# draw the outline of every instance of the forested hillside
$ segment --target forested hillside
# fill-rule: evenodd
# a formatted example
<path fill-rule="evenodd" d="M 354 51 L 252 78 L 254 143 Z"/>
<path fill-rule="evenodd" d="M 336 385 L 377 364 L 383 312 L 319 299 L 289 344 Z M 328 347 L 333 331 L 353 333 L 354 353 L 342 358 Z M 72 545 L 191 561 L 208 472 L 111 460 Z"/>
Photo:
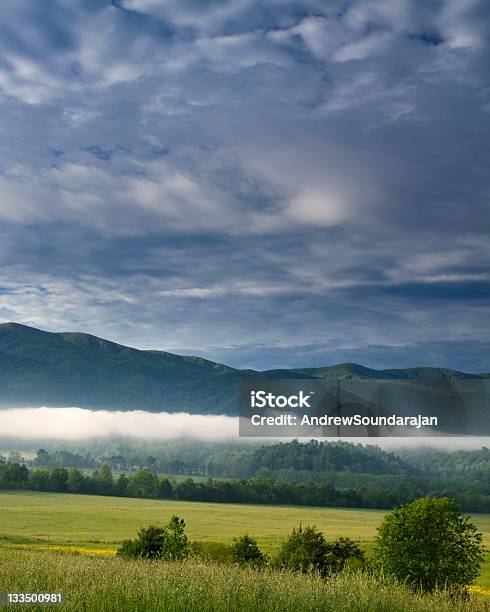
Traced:
<path fill-rule="evenodd" d="M 402 370 L 374 370 L 350 363 L 323 368 L 256 371 L 252 370 L 240 370 L 198 357 L 178 355 L 158 350 L 138 350 L 83 333 L 52 333 L 13 323 L 0 324 L 0 406 L 76 406 L 94 409 L 121 410 L 141 409 L 152 411 L 186 412 L 204 414 L 238 414 L 238 382 L 245 378 L 309 378 L 417 380 L 421 378 L 440 381 L 478 378 L 484 376 L 437 368 L 418 368 Z"/>

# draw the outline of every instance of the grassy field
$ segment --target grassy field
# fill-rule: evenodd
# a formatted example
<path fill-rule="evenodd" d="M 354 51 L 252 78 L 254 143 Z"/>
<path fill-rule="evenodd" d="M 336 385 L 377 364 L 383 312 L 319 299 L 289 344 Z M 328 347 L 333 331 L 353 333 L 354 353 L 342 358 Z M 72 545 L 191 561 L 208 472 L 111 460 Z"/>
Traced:
<path fill-rule="evenodd" d="M 1 492 L 0 497 L 0 535 L 4 535 L 60 543 L 70 542 L 80 544 L 97 542 L 117 545 L 123 539 L 134 535 L 140 527 L 149 523 L 166 523 L 173 513 L 185 518 L 189 537 L 194 540 L 231 542 L 232 538 L 247 531 L 258 539 L 260 545 L 270 551 L 298 524 L 316 524 L 330 539 L 345 535 L 362 542 L 368 542 L 374 538 L 376 530 L 384 515 L 384 511 L 370 510 L 230 504 L 216 504 L 196 502 L 155 500 L 78 495 L 24 492 Z M 485 528 L 490 545 L 490 516 L 481 515 L 481 529 Z"/>
<path fill-rule="evenodd" d="M 364 549 L 370 548 L 385 512 L 374 510 L 203 503 L 122 498 L 80 495 L 20 492 L 1 492 L 0 497 L 0 547 L 8 548 L 22 544 L 29 548 L 45 547 L 71 547 L 108 552 L 115 549 L 122 539 L 134 536 L 139 528 L 150 523 L 166 523 L 173 513 L 185 519 L 190 540 L 231 542 L 233 538 L 246 532 L 256 537 L 261 547 L 270 554 L 294 526 L 313 524 L 324 532 L 328 540 L 334 539 L 341 535 L 350 537 L 360 542 Z M 490 550 L 490 515 L 474 514 L 472 519 L 483 533 L 486 547 Z M 490 589 L 490 561 L 488 557 L 483 572 L 477 584 Z"/>
<path fill-rule="evenodd" d="M 445 594 L 438 593 L 424 596 L 411 593 L 404 585 L 394 584 L 371 577 L 364 573 L 338 575 L 323 581 L 319 576 L 265 571 L 259 572 L 228 565 L 204 564 L 193 561 L 181 563 L 138 561 L 127 561 L 117 558 L 111 559 L 48 553 L 44 551 L 0 550 L 0 583 L 5 591 L 63 592 L 64 596 L 63 610 L 67 612 L 154 612 L 219 612 L 226 610 L 238 612 L 435 612 L 483 612 L 488 609 L 485 598 L 474 594 L 466 601 L 452 599 Z M 34 608 L 41 610 L 61 608 L 52 606 Z"/>

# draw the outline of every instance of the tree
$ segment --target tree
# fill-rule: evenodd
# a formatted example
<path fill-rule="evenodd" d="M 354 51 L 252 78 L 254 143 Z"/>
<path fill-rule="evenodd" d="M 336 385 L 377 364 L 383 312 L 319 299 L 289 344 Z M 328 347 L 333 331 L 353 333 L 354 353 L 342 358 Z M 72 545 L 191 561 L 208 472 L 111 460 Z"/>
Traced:
<path fill-rule="evenodd" d="M 50 464 L 50 460 L 49 453 L 47 450 L 43 449 L 39 449 L 37 452 L 35 461 L 33 462 L 38 466 L 49 466 Z"/>
<path fill-rule="evenodd" d="M 76 468 L 68 468 L 68 479 L 67 483 L 69 493 L 79 493 L 83 491 L 84 485 L 84 477 L 80 470 Z"/>
<path fill-rule="evenodd" d="M 45 468 L 34 470 L 29 472 L 29 487 L 34 490 L 45 491 L 49 491 L 49 482 L 50 472 Z"/>
<path fill-rule="evenodd" d="M 165 534 L 162 551 L 162 558 L 168 560 L 179 560 L 185 558 L 189 551 L 189 541 L 185 533 L 185 521 L 174 514 L 165 528 Z"/>
<path fill-rule="evenodd" d="M 389 513 L 379 528 L 375 550 L 375 558 L 384 571 L 425 591 L 431 591 L 438 587 L 459 589 L 472 582 L 479 574 L 480 566 L 484 557 L 484 549 L 482 545 L 482 536 L 468 518 L 463 516 L 455 502 L 448 498 L 437 499 L 428 497 L 416 500 Z"/>
<path fill-rule="evenodd" d="M 117 551 L 117 555 L 129 558 L 139 557 L 154 560 L 162 557 L 163 540 L 165 533 L 165 529 L 154 525 L 151 525 L 146 528 L 142 528 L 138 533 L 138 537 L 134 539 L 123 540 L 121 547 Z"/>
<path fill-rule="evenodd" d="M 166 499 L 171 497 L 172 493 L 172 486 L 168 478 L 160 478 L 158 485 L 157 497 L 162 499 Z"/>
<path fill-rule="evenodd" d="M 178 499 L 190 500 L 191 501 L 196 499 L 196 493 L 197 489 L 196 484 L 192 479 L 188 478 L 183 481 L 179 482 L 175 487 L 175 497 Z"/>
<path fill-rule="evenodd" d="M 340 537 L 332 543 L 327 544 L 327 550 L 325 560 L 327 571 L 331 573 L 342 571 L 346 567 L 353 569 L 360 569 L 364 563 L 364 554 L 357 543 L 348 537 Z"/>
<path fill-rule="evenodd" d="M 304 528 L 300 525 L 298 529 L 294 528 L 292 533 L 282 544 L 275 560 L 275 565 L 284 568 L 305 573 L 309 571 L 315 571 L 320 572 L 323 576 L 327 573 L 326 556 L 328 550 L 326 541 L 322 533 L 313 526 L 308 526 Z"/>
<path fill-rule="evenodd" d="M 158 478 L 155 473 L 147 468 L 140 468 L 134 472 L 134 473 L 130 479 L 130 489 L 133 495 L 137 497 L 155 497 L 158 486 Z"/>
<path fill-rule="evenodd" d="M 20 486 L 22 484 L 27 482 L 29 474 L 27 467 L 25 465 L 21 465 L 14 463 L 6 462 L 4 470 L 5 468 L 4 474 L 5 480 L 9 481 L 16 486 Z"/>
<path fill-rule="evenodd" d="M 121 496 L 128 496 L 129 481 L 128 477 L 124 474 L 120 474 L 115 484 L 115 491 L 116 495 Z"/>
<path fill-rule="evenodd" d="M 114 493 L 114 481 L 112 473 L 110 467 L 106 464 L 102 464 L 98 470 L 94 473 L 93 478 L 95 483 L 96 491 L 103 495 L 110 495 Z"/>
<path fill-rule="evenodd" d="M 233 544 L 231 546 L 231 552 L 233 561 L 242 565 L 251 565 L 254 567 L 261 567 L 265 565 L 267 561 L 267 557 L 261 552 L 255 539 L 248 535 L 244 535 L 238 538 L 234 538 Z"/>
<path fill-rule="evenodd" d="M 48 487 L 50 491 L 59 492 L 66 492 L 68 489 L 68 471 L 65 469 L 67 468 L 59 467 L 51 469 L 48 482 Z"/>
<path fill-rule="evenodd" d="M 166 526 L 162 527 L 151 525 L 146 528 L 142 528 L 138 533 L 138 538 L 131 540 L 124 540 L 116 553 L 120 556 L 131 558 L 139 557 L 153 560 L 157 559 L 166 560 L 180 560 L 186 557 L 189 551 L 189 542 L 185 532 L 185 521 L 174 515 Z"/>

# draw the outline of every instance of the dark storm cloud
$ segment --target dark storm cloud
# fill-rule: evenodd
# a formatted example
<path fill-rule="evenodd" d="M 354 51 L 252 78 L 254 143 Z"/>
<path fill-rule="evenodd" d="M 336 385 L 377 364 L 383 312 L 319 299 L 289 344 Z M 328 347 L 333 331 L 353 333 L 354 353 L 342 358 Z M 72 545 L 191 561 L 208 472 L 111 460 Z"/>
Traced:
<path fill-rule="evenodd" d="M 490 272 L 489 150 L 490 100 L 488 37 L 490 9 L 483 0 L 443 0 L 436 2 L 357 0 L 329 3 L 317 1 L 187 0 L 50 1 L 12 0 L 4 4 L 0 29 L 0 317 L 50 329 L 79 329 L 138 346 L 190 352 L 249 367 L 313 366 L 339 361 L 358 361 L 378 367 L 425 364 L 488 371 Z"/>

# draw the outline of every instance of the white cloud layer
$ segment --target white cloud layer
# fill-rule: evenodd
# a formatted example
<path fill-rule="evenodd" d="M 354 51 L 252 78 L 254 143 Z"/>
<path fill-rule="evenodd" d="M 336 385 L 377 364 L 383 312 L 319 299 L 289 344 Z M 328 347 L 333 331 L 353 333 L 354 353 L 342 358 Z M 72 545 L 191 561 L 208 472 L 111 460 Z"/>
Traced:
<path fill-rule="evenodd" d="M 237 437 L 238 420 L 232 417 L 211 415 L 193 415 L 186 413 L 153 413 L 142 411 L 92 411 L 75 407 L 61 408 L 42 407 L 40 408 L 21 408 L 0 410 L 0 436 L 26 440 L 33 439 L 58 440 L 78 440 L 94 438 L 121 437 L 162 440 L 188 437 L 206 440 L 224 440 Z"/>
<path fill-rule="evenodd" d="M 131 438 L 156 441 L 162 441 L 180 438 L 192 438 L 205 441 L 238 441 L 238 418 L 220 415 L 193 415 L 186 413 L 154 413 L 143 411 L 94 411 L 73 407 L 65 408 L 40 407 L 42 408 L 20 408 L 0 410 L 0 438 L 11 438 L 24 441 L 79 441 L 100 438 Z M 380 438 L 346 438 L 346 442 L 376 445 L 388 449 L 425 446 L 452 450 L 463 449 L 477 449 L 490 444 L 490 437 L 468 437 Z M 243 442 L 255 441 L 261 443 L 290 440 L 287 438 L 242 438 Z"/>

